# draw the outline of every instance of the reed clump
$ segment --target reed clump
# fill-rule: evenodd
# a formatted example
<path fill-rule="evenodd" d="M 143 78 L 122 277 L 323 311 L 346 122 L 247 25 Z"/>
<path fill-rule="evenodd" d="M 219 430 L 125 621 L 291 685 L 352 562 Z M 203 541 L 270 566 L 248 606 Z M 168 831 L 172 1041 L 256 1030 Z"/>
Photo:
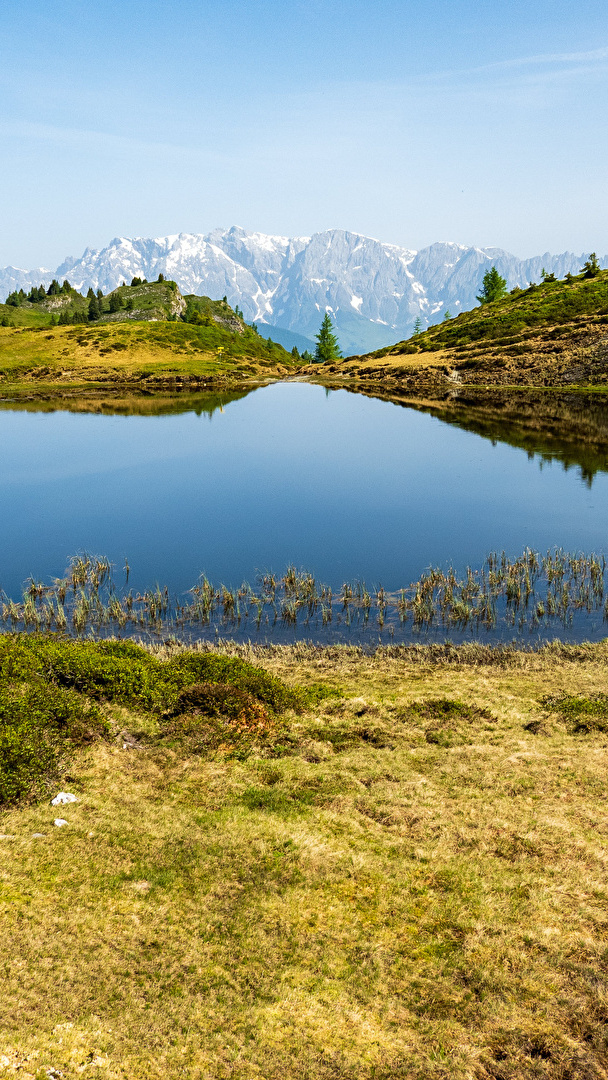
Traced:
<path fill-rule="evenodd" d="M 159 634 L 178 631 L 184 636 L 195 636 L 203 629 L 215 628 L 235 632 L 252 631 L 270 633 L 276 628 L 292 628 L 327 638 L 345 627 L 355 627 L 362 632 L 387 630 L 391 635 L 412 636 L 431 630 L 489 632 L 514 630 L 519 633 L 557 626 L 567 627 L 595 612 L 608 622 L 608 600 L 606 596 L 606 562 L 604 556 L 553 549 L 544 554 L 528 548 L 514 560 L 503 553 L 490 553 L 480 569 L 466 568 L 464 574 L 435 567 L 428 568 L 417 581 L 392 592 L 379 585 L 371 590 L 363 581 L 344 582 L 339 592 L 316 580 L 313 574 L 290 565 L 282 576 L 263 574 L 254 585 L 244 581 L 239 587 L 216 586 L 203 574 L 185 601 L 170 596 L 168 588 L 159 586 L 139 593 L 117 587 L 109 560 L 84 554 L 72 558 L 64 577 L 49 584 L 29 579 L 20 602 L 5 595 L 0 600 L 0 622 L 16 629 L 64 631 L 73 634 L 148 631 Z"/>

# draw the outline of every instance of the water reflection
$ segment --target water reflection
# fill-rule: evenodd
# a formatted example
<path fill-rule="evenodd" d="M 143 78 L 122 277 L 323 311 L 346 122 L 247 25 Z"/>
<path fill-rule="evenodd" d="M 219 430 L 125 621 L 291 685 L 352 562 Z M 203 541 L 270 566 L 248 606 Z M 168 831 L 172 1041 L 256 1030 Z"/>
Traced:
<path fill-rule="evenodd" d="M 578 466 L 583 481 L 590 487 L 597 472 L 608 472 L 608 400 L 605 395 L 586 392 L 572 392 L 468 389 L 451 391 L 444 398 L 434 399 L 382 393 L 353 386 L 349 391 L 433 415 L 444 422 L 488 439 L 495 445 L 499 442 L 525 450 L 531 458 L 537 456 L 543 462 L 561 461 L 565 470 Z"/>
<path fill-rule="evenodd" d="M 146 392 L 127 394 L 119 390 L 102 394 L 98 393 L 79 394 L 75 392 L 57 396 L 37 394 L 0 398 L 0 410 L 50 414 L 60 412 L 114 416 L 146 416 L 155 417 L 193 413 L 199 416 L 205 415 L 210 418 L 217 412 L 222 412 L 227 405 L 242 399 L 259 387 L 249 385 L 246 389 L 226 391 L 218 390 L 196 394 L 175 392 L 168 394 Z"/>

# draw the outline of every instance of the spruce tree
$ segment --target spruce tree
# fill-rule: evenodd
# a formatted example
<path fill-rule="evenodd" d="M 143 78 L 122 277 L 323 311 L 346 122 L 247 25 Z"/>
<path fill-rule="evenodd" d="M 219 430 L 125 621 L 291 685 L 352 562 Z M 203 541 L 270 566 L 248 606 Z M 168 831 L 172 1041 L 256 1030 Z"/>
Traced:
<path fill-rule="evenodd" d="M 95 295 L 94 295 L 89 299 L 88 316 L 89 321 L 95 321 L 99 319 L 101 314 L 99 301 Z"/>
<path fill-rule="evenodd" d="M 338 345 L 337 339 L 333 331 L 333 325 L 329 313 L 326 312 L 318 334 L 316 336 L 317 345 L 315 351 L 315 361 L 321 363 L 331 362 L 342 358 L 342 354 Z"/>
<path fill-rule="evenodd" d="M 121 310 L 123 305 L 122 300 L 120 293 L 116 290 L 110 294 L 109 301 L 109 313 L 115 313 Z"/>
<path fill-rule="evenodd" d="M 582 268 L 585 278 L 592 278 L 596 276 L 601 272 L 601 268 L 595 252 L 592 252 Z"/>
<path fill-rule="evenodd" d="M 86 295 L 87 299 L 94 299 L 95 297 L 95 293 L 92 287 L 89 287 L 88 291 Z"/>
<path fill-rule="evenodd" d="M 505 298 L 507 291 L 507 284 L 506 279 L 499 274 L 495 266 L 492 266 L 483 276 L 481 292 L 476 298 L 481 305 L 483 305 Z"/>
<path fill-rule="evenodd" d="M 419 315 L 417 317 L 414 324 L 413 333 L 416 336 L 422 332 L 422 321 Z"/>

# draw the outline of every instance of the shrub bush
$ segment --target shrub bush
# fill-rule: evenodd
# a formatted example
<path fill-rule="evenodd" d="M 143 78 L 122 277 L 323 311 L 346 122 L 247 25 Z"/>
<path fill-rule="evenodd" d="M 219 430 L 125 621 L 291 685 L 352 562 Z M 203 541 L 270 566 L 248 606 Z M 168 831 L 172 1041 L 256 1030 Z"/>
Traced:
<path fill-rule="evenodd" d="M 189 712 L 206 717 L 225 717 L 239 726 L 247 727 L 256 726 L 268 720 L 268 712 L 264 705 L 252 694 L 233 685 L 207 682 L 194 684 L 188 687 L 179 694 L 174 712 L 178 714 Z"/>
<path fill-rule="evenodd" d="M 42 683 L 35 683 L 25 688 L 6 684 L 0 685 L 0 804 L 16 800 L 31 791 L 42 778 L 55 770 L 62 753 L 106 734 L 108 727 L 100 711 L 73 691 Z"/>

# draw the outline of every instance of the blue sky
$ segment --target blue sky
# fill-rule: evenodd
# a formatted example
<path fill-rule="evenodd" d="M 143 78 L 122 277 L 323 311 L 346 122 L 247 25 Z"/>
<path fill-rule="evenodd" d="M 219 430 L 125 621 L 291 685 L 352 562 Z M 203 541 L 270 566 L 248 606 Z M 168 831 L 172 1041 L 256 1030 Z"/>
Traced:
<path fill-rule="evenodd" d="M 568 249 L 608 253 L 608 7 L 605 0 L 365 0 L 214 0 L 124 0 L 100 5 L 89 0 L 64 0 L 59 4 L 4 0 L 0 42 L 1 264 L 55 266 L 67 254 L 79 255 L 86 244 L 98 248 L 117 235 L 159 235 L 239 224 L 248 229 L 298 236 L 337 226 L 415 248 L 442 239 L 505 247 L 521 256 Z"/>

